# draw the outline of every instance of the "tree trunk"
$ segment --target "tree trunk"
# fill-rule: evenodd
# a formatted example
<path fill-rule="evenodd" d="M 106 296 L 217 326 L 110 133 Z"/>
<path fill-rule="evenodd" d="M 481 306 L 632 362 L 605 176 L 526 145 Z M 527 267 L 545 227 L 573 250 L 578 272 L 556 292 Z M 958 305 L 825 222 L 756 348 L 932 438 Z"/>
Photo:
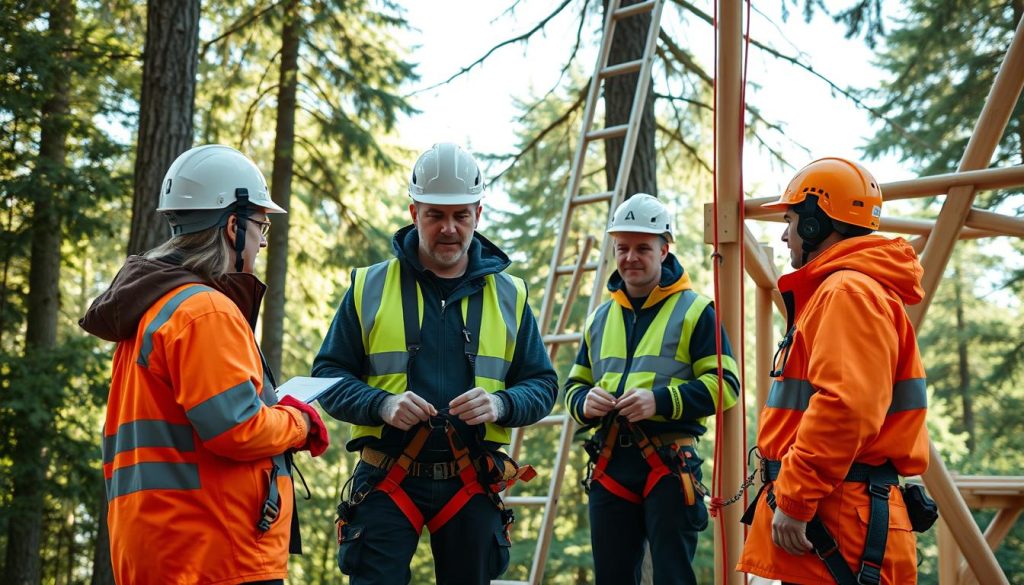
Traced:
<path fill-rule="evenodd" d="M 64 190 L 63 175 L 66 171 L 66 142 L 69 126 L 69 66 L 59 63 L 68 57 L 66 52 L 54 65 L 47 81 L 49 97 L 41 109 L 39 154 L 34 172 L 38 176 L 31 227 L 32 233 L 25 352 L 26 358 L 47 354 L 55 348 L 57 340 L 61 235 L 60 199 Z M 40 582 L 40 549 L 44 504 L 44 487 L 47 464 L 44 439 L 51 430 L 51 413 L 43 409 L 44 416 L 30 417 L 13 432 L 11 517 L 8 525 L 6 558 L 2 582 L 11 585 L 34 585 Z M 74 0 L 59 0 L 50 10 L 48 21 L 49 33 L 65 51 L 70 47 L 75 15 Z M 15 384 L 10 391 L 11 403 L 36 404 L 34 397 L 17 395 L 25 385 Z"/>
<path fill-rule="evenodd" d="M 293 160 L 298 66 L 297 62 L 302 23 L 297 8 L 297 0 L 292 0 L 287 6 L 282 32 L 282 45 L 274 156 L 272 173 L 271 194 L 274 201 L 285 210 L 289 210 L 293 169 Z M 274 214 L 273 227 L 269 236 L 267 262 L 267 293 L 265 301 L 261 346 L 271 371 L 280 372 L 283 352 L 283 326 L 285 314 L 286 286 L 288 263 L 289 229 L 289 218 L 287 214 Z"/>
<path fill-rule="evenodd" d="M 135 162 L 132 221 L 128 249 L 129 254 L 142 253 L 165 241 L 170 234 L 166 220 L 156 211 L 163 177 L 174 158 L 192 146 L 195 85 L 198 57 L 198 44 L 200 0 L 148 0 L 147 21 L 137 149 Z"/>
<path fill-rule="evenodd" d="M 963 278 L 960 255 L 955 253 L 953 257 L 954 271 L 954 283 L 956 326 L 957 333 L 956 338 L 958 358 L 959 388 L 962 402 L 963 418 L 963 426 L 968 436 L 966 441 L 969 452 L 974 453 L 975 447 L 975 419 L 973 409 L 973 400 L 971 387 L 966 320 L 964 313 L 963 290 Z"/>
<path fill-rule="evenodd" d="M 628 198 L 637 193 L 642 192 L 657 196 L 654 103 L 653 92 L 648 90 L 643 111 L 630 175 L 627 181 L 624 197 Z M 617 24 L 609 56 L 608 65 L 636 60 L 642 57 L 652 16 L 650 12 L 620 20 Z M 639 75 L 637 73 L 609 78 L 604 81 L 605 112 L 605 128 L 628 123 Z M 613 190 L 624 146 L 624 137 L 605 141 L 606 164 L 605 171 L 608 189 Z M 623 0 L 621 6 L 636 4 L 640 0 Z M 604 0 L 604 6 L 607 11 L 608 1 Z"/>

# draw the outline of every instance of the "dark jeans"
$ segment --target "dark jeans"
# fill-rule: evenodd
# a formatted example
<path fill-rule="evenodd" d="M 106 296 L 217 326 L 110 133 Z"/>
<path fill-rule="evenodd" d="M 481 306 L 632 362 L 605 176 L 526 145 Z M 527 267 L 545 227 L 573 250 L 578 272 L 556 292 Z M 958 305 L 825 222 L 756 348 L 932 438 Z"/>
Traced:
<path fill-rule="evenodd" d="M 650 543 L 653 566 L 653 581 L 655 585 L 692 585 L 697 583 L 691 564 L 696 550 L 698 532 L 707 528 L 708 512 L 698 492 L 695 504 L 687 507 L 678 476 L 670 475 L 662 478 L 642 503 L 634 504 L 613 494 L 595 481 L 592 485 L 589 501 L 592 547 L 597 585 L 620 585 L 639 584 L 644 542 Z M 643 460 L 639 448 L 617 446 L 606 470 L 616 480 L 631 491 L 641 494 L 651 467 Z M 691 447 L 680 447 L 691 452 L 690 467 L 697 480 L 701 479 L 700 460 Z"/>
<path fill-rule="evenodd" d="M 405 585 L 411 581 L 410 563 L 419 541 L 419 534 L 389 496 L 375 490 L 357 507 L 345 532 L 346 539 L 338 550 L 338 564 L 342 572 L 349 576 L 350 585 Z M 508 565 L 510 543 L 505 534 L 498 509 L 485 495 L 474 495 L 455 516 L 429 537 L 435 565 L 435 582 L 439 585 L 485 585 L 506 571 Z M 408 477 L 400 484 L 428 521 L 463 487 L 462 481 L 457 477 L 445 480 Z M 361 461 L 355 469 L 353 485 L 358 486 L 381 472 Z"/>

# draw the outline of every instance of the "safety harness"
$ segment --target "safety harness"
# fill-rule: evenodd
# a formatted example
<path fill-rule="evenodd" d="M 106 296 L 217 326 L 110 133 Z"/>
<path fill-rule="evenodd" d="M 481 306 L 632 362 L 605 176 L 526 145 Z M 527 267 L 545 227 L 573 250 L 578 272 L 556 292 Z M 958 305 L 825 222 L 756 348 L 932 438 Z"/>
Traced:
<path fill-rule="evenodd" d="M 888 534 L 890 486 L 899 485 L 899 475 L 891 463 L 875 466 L 854 462 L 843 481 L 849 482 L 866 483 L 870 499 L 870 510 L 864 549 L 859 570 L 855 575 L 840 552 L 838 544 L 817 514 L 807 523 L 806 535 L 818 557 L 823 561 L 837 585 L 877 585 L 881 583 L 881 573 Z M 763 484 L 741 519 L 744 524 L 751 525 L 758 501 L 767 488 L 766 501 L 773 511 L 777 508 L 774 491 L 766 486 L 777 479 L 782 466 L 781 461 L 762 459 L 761 471 Z"/>
<path fill-rule="evenodd" d="M 467 442 L 460 435 L 450 415 L 444 409 L 440 414 L 421 424 L 397 458 L 368 447 L 361 449 L 361 460 L 387 473 L 373 485 L 368 482 L 354 489 L 349 499 L 341 502 L 337 509 L 336 527 L 338 544 L 343 543 L 343 528 L 351 519 L 355 509 L 372 491 L 380 491 L 388 495 L 409 521 L 418 534 L 424 525 L 433 533 L 446 524 L 477 494 L 485 494 L 499 510 L 506 534 L 514 520 L 514 512 L 505 507 L 499 494 L 517 481 L 528 482 L 537 475 L 530 465 L 520 465 L 503 453 L 488 450 L 476 434 Z M 456 475 L 462 480 L 463 486 L 432 519 L 426 520 L 407 492 L 401 488 L 402 481 L 409 475 L 439 479 L 447 479 Z M 414 359 L 421 347 L 415 277 L 410 270 L 401 270 L 403 316 L 408 357 L 406 375 L 411 381 Z M 465 356 L 469 365 L 471 380 L 475 377 L 483 308 L 483 293 L 479 292 L 468 297 L 468 305 L 462 330 Z M 434 430 L 442 430 L 446 435 L 454 461 L 434 463 L 418 462 L 417 457 Z"/>
<path fill-rule="evenodd" d="M 640 427 L 617 415 L 611 415 L 604 418 L 600 430 L 583 444 L 590 457 L 586 477 L 580 482 L 588 494 L 592 483 L 596 481 L 611 493 L 634 504 L 642 503 L 662 478 L 672 474 L 678 477 L 686 506 L 695 504 L 698 493 L 702 499 L 707 490 L 693 477 L 685 460 L 691 457 L 691 452 L 679 448 L 685 446 L 694 447 L 695 440 L 692 436 L 667 434 L 649 437 Z M 636 445 L 650 468 L 642 493 L 637 493 L 627 488 L 608 474 L 606 470 L 616 444 L 623 446 Z"/>

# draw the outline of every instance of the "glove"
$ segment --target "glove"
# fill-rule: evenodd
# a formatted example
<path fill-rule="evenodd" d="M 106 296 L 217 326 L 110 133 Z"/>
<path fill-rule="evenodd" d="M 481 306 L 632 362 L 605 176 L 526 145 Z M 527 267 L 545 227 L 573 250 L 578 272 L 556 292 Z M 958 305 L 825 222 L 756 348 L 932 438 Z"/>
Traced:
<path fill-rule="evenodd" d="M 309 450 L 311 456 L 316 457 L 325 452 L 328 447 L 330 442 L 328 432 L 317 410 L 309 404 L 300 401 L 291 396 L 286 396 L 279 401 L 279 405 L 291 407 L 308 415 L 310 422 L 310 427 L 308 433 L 306 443 L 298 450 Z"/>

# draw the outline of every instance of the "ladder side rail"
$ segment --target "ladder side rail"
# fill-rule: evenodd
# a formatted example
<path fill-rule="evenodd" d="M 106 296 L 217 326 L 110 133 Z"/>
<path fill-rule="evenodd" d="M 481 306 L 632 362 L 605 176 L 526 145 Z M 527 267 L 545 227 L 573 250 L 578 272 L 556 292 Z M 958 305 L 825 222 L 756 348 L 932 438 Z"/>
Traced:
<path fill-rule="evenodd" d="M 543 523 L 540 536 L 537 540 L 530 571 L 529 579 L 530 585 L 541 585 L 545 570 L 547 557 L 550 546 L 557 510 L 558 499 L 561 492 L 565 469 L 575 430 L 575 421 L 566 413 L 562 427 L 558 449 L 552 469 L 552 476 L 549 488 L 547 500 L 544 506 Z"/>
<path fill-rule="evenodd" d="M 642 58 L 644 62 L 639 75 L 629 118 L 628 129 L 625 138 L 609 213 L 613 213 L 625 198 L 625 187 L 628 181 L 639 133 L 639 125 L 650 84 L 653 61 L 664 3 L 664 0 L 658 0 L 652 11 L 650 24 Z M 609 250 L 611 238 L 605 233 L 602 241 L 601 250 L 595 272 L 595 287 L 588 306 L 588 314 L 597 309 L 603 297 L 602 285 L 610 258 Z"/>
<path fill-rule="evenodd" d="M 562 228 L 559 233 L 552 259 L 543 297 L 539 326 L 542 333 L 547 330 L 553 314 L 554 302 L 554 294 L 558 277 L 557 268 L 561 262 L 571 226 L 574 206 L 573 199 L 579 191 L 588 144 L 587 136 L 593 123 L 597 101 L 600 95 L 601 78 L 597 73 L 606 65 L 611 49 L 611 40 L 615 27 L 614 11 L 618 9 L 621 0 L 610 0 L 605 20 L 602 44 L 590 83 L 581 128 L 572 163 L 572 169 L 562 214 Z"/>

